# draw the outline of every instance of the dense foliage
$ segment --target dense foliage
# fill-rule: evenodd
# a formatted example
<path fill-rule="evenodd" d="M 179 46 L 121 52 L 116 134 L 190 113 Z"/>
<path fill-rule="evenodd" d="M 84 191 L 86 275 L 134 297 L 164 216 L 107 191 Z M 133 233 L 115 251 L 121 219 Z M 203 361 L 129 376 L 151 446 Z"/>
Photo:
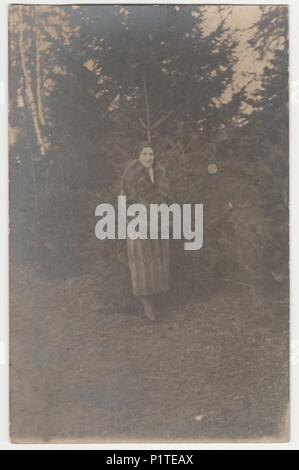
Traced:
<path fill-rule="evenodd" d="M 115 201 L 118 194 L 120 174 L 133 154 L 136 143 L 147 136 L 144 124 L 150 119 L 153 127 L 152 136 L 169 176 L 175 200 L 181 202 L 200 202 L 204 204 L 204 248 L 195 254 L 184 253 L 181 243 L 176 244 L 173 260 L 179 281 L 183 274 L 187 285 L 205 276 L 217 278 L 258 279 L 258 284 L 266 286 L 279 285 L 287 278 L 288 222 L 288 18 L 286 7 L 261 7 L 258 21 L 243 31 L 233 27 L 230 21 L 233 7 L 179 6 L 11 6 L 10 11 L 10 129 L 11 219 L 14 255 L 18 261 L 34 263 L 61 276 L 77 273 L 101 253 L 120 263 L 126 258 L 122 242 L 100 244 L 94 237 L 94 211 L 97 203 Z M 239 48 L 242 37 L 252 54 L 250 80 L 238 85 L 235 73 L 243 52 Z M 145 91 L 148 95 L 150 116 L 146 114 Z"/>

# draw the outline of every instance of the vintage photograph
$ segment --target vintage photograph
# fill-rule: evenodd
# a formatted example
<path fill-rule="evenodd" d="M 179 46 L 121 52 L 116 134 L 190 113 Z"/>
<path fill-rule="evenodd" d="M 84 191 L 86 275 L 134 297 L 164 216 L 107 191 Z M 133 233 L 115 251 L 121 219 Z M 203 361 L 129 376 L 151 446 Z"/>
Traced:
<path fill-rule="evenodd" d="M 10 435 L 13 443 L 224 442 L 289 442 L 289 72 L 288 11 L 287 5 L 153 5 L 88 5 L 17 5 L 9 6 L 9 169 L 10 191 Z"/>

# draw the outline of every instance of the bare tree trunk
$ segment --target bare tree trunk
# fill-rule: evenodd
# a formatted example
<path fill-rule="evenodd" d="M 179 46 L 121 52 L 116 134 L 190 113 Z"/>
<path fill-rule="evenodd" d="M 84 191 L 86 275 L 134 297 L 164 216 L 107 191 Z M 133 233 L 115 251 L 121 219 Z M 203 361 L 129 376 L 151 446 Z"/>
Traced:
<path fill-rule="evenodd" d="M 44 141 L 39 123 L 37 106 L 36 105 L 32 89 L 32 82 L 31 77 L 26 65 L 25 49 L 24 36 L 24 26 L 23 9 L 24 7 L 20 6 L 20 12 L 19 35 L 19 45 L 22 69 L 24 77 L 25 85 L 26 99 L 30 108 L 37 142 L 40 150 L 41 155 L 44 156 L 47 151 L 47 147 Z"/>
<path fill-rule="evenodd" d="M 41 59 L 40 54 L 41 36 L 39 28 L 39 20 L 38 5 L 35 9 L 35 15 L 36 37 L 36 87 L 37 107 L 38 115 L 41 125 L 44 126 L 46 125 L 44 114 L 42 99 L 42 78 Z"/>
<path fill-rule="evenodd" d="M 150 115 L 149 102 L 146 77 L 144 74 L 143 79 L 144 88 L 145 100 L 146 113 L 147 121 L 147 136 L 148 142 L 151 142 L 151 126 Z"/>
<path fill-rule="evenodd" d="M 39 223 L 40 219 L 40 211 L 39 206 L 38 189 L 37 185 L 36 168 L 36 163 L 33 155 L 32 148 L 31 146 L 30 149 L 30 158 L 31 168 L 32 184 L 33 188 L 34 204 L 36 218 L 36 222 Z M 28 117 L 30 113 L 28 108 L 25 108 L 25 112 Z M 23 94 L 23 89 L 22 92 L 22 96 L 25 103 L 25 98 Z"/>

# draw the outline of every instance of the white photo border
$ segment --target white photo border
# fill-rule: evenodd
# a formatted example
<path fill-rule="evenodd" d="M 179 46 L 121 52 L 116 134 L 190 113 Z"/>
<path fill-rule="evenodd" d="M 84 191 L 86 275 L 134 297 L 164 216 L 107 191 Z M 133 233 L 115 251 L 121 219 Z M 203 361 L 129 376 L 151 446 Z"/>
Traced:
<path fill-rule="evenodd" d="M 158 449 L 177 450 L 222 450 L 234 450 L 247 449 L 272 450 L 276 449 L 292 450 L 299 449 L 299 287 L 299 244 L 295 242 L 299 240 L 299 159 L 297 155 L 299 148 L 299 54 L 296 46 L 299 42 L 299 4 L 298 0 L 281 1 L 277 0 L 264 1 L 214 1 L 159 1 L 151 2 L 139 0 L 127 1 L 120 0 L 92 1 L 33 1 L 23 0 L 19 2 L 10 2 L 6 0 L 1 0 L 0 7 L 0 30 L 1 34 L 0 49 L 0 126 L 1 130 L 0 147 L 0 299 L 0 449 L 12 450 L 16 449 L 35 450 L 128 450 Z M 204 444 L 184 443 L 180 444 L 158 443 L 142 444 L 138 443 L 120 444 L 83 444 L 39 445 L 14 445 L 10 443 L 9 436 L 9 284 L 9 252 L 8 239 L 9 235 L 8 216 L 8 200 L 9 196 L 8 181 L 8 5 L 13 3 L 32 4 L 51 4 L 55 5 L 80 4 L 191 4 L 198 5 L 202 4 L 239 5 L 289 5 L 290 41 L 290 216 L 290 281 L 291 348 L 291 441 L 285 444 L 255 443 L 216 443 Z"/>

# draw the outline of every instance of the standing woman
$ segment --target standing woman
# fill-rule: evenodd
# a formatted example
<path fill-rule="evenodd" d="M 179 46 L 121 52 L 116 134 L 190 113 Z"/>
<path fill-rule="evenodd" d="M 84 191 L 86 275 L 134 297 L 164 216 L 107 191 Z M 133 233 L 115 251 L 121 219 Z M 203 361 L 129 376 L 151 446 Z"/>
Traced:
<path fill-rule="evenodd" d="M 154 295 L 169 290 L 169 240 L 165 239 L 150 239 L 148 234 L 148 239 L 132 239 L 127 236 L 127 244 L 129 265 L 134 296 L 139 296 L 143 304 L 145 316 L 151 321 L 155 321 L 154 301 Z M 127 167 L 121 179 L 121 193 L 126 196 L 128 204 L 138 203 L 144 205 L 148 210 L 150 204 L 168 203 L 170 199 L 168 182 L 165 170 L 156 160 L 156 156 L 153 147 L 150 143 L 144 142 L 137 147 L 136 157 Z"/>

